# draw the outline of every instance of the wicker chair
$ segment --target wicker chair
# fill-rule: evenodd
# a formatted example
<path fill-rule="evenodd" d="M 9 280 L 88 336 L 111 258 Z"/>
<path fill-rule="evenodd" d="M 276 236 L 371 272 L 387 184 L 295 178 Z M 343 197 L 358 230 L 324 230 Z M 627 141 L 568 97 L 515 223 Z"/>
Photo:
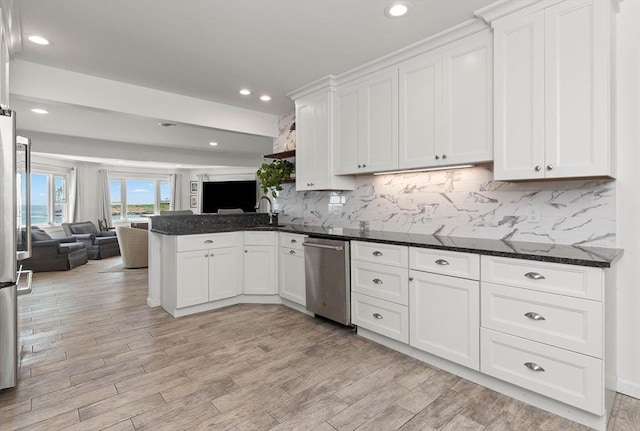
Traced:
<path fill-rule="evenodd" d="M 133 228 L 122 226 L 117 226 L 116 231 L 124 268 L 144 268 L 148 267 L 148 230 Z"/>

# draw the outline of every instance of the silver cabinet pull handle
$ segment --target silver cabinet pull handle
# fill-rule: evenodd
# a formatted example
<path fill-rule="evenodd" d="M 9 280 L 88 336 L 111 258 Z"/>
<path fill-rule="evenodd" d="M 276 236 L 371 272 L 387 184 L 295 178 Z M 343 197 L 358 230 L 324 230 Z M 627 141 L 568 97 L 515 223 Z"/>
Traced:
<path fill-rule="evenodd" d="M 541 274 L 534 272 L 529 272 L 525 274 L 524 275 L 524 276 L 531 279 L 538 280 L 545 279 L 545 277 Z"/>
<path fill-rule="evenodd" d="M 528 312 L 524 314 L 524 316 L 530 319 L 537 321 L 541 321 L 546 320 L 543 316 L 535 312 Z"/>
<path fill-rule="evenodd" d="M 364 168 L 368 165 L 365 164 L 363 164 L 362 167 Z"/>
<path fill-rule="evenodd" d="M 409 277 L 409 281 L 412 282 L 410 281 L 414 281 L 414 277 Z"/>
<path fill-rule="evenodd" d="M 205 244 L 209 244 L 213 243 L 213 240 L 205 240 L 204 242 Z"/>
<path fill-rule="evenodd" d="M 549 164 L 548 166 L 547 164 L 547 170 L 551 171 L 553 169 L 553 165 Z"/>
<path fill-rule="evenodd" d="M 291 239 L 290 242 L 295 244 L 296 242 L 297 244 L 297 240 L 295 239 Z"/>
<path fill-rule="evenodd" d="M 373 278 L 373 283 L 378 285 L 383 284 L 383 281 L 381 279 L 375 278 L 374 280 Z"/>
<path fill-rule="evenodd" d="M 209 257 L 209 254 L 205 254 L 204 257 Z"/>
<path fill-rule="evenodd" d="M 372 316 L 376 319 L 383 319 L 383 316 L 382 315 L 378 313 L 374 313 Z"/>
<path fill-rule="evenodd" d="M 438 160 L 440 159 L 440 156 L 439 155 L 435 155 L 435 159 Z"/>
<path fill-rule="evenodd" d="M 442 159 L 446 159 L 447 157 L 446 153 L 445 155 L 444 153 L 442 156 Z"/>
<path fill-rule="evenodd" d="M 371 255 L 376 256 L 382 256 L 383 254 L 379 251 L 375 251 L 371 253 L 373 254 Z"/>
<path fill-rule="evenodd" d="M 525 366 L 531 370 L 535 372 L 545 372 L 545 369 L 537 364 L 531 362 L 528 362 L 524 363 L 524 367 Z"/>
<path fill-rule="evenodd" d="M 534 168 L 536 172 L 542 171 L 540 170 L 542 169 L 540 165 L 536 165 L 535 168 Z"/>
<path fill-rule="evenodd" d="M 358 168 L 362 168 L 362 165 L 358 164 Z"/>
<path fill-rule="evenodd" d="M 439 259 L 435 261 L 436 264 L 445 266 L 450 264 L 449 263 L 449 262 L 443 259 Z"/>
<path fill-rule="evenodd" d="M 291 250 L 290 249 L 289 254 L 294 255 L 297 253 L 293 250 Z"/>

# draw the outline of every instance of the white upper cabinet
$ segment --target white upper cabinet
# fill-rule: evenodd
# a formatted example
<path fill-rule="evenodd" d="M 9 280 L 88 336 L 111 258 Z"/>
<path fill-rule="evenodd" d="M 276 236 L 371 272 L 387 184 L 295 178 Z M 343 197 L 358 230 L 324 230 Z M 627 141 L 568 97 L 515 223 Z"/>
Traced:
<path fill-rule="evenodd" d="M 493 160 L 493 134 L 492 43 L 490 31 L 486 30 L 401 63 L 399 67 L 400 105 L 399 167 L 404 169 L 484 162 Z"/>
<path fill-rule="evenodd" d="M 321 90 L 315 93 L 296 100 L 296 131 L 297 135 L 296 156 L 296 190 L 300 191 L 311 190 L 354 190 L 354 178 L 333 175 L 333 165 L 334 159 L 333 155 L 334 125 L 334 91 Z"/>
<path fill-rule="evenodd" d="M 495 180 L 505 180 L 582 177 L 589 176 L 614 176 L 610 134 L 610 64 L 611 4 L 607 1 L 573 0 L 559 3 L 544 9 L 526 9 L 499 19 L 492 23 L 494 29 L 495 85 Z"/>
<path fill-rule="evenodd" d="M 394 67 L 372 74 L 354 83 L 338 88 L 336 159 L 336 174 L 355 174 L 377 172 L 398 168 L 398 69 Z"/>

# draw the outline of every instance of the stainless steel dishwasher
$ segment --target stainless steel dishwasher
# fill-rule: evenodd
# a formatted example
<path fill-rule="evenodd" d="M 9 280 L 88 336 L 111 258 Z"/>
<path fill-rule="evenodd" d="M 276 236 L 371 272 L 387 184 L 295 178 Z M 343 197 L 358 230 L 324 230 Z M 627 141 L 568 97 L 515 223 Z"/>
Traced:
<path fill-rule="evenodd" d="M 306 238 L 303 243 L 305 254 L 306 309 L 315 314 L 346 325 L 350 325 L 350 263 L 349 242 L 345 241 L 315 238 Z"/>

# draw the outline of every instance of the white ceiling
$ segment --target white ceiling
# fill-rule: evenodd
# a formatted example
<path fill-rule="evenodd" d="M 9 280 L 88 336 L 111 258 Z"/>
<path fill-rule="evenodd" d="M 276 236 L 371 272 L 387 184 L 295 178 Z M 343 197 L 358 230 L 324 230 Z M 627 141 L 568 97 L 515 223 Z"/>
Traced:
<path fill-rule="evenodd" d="M 339 74 L 472 18 L 473 12 L 495 0 L 412 0 L 409 15 L 396 19 L 388 19 L 383 12 L 389 0 L 42 0 L 17 0 L 22 35 L 39 34 L 54 42 L 49 46 L 38 46 L 24 40 L 21 52 L 14 54 L 12 58 L 248 109 L 277 115 L 293 110 L 293 103 L 285 94 L 329 74 Z M 256 154 L 264 153 L 264 141 L 259 144 L 253 136 L 202 128 L 177 127 L 169 131 L 180 136 L 177 143 L 149 119 L 121 115 L 111 112 L 85 112 L 78 106 L 51 106 L 52 110 L 61 113 L 45 118 L 22 118 L 19 128 L 43 132 L 108 140 L 129 141 L 150 145 L 197 146 L 210 139 L 227 142 L 236 152 L 252 151 Z M 251 88 L 255 93 L 248 97 L 239 96 L 238 90 L 243 87 Z M 258 100 L 258 95 L 269 93 L 274 99 L 268 103 Z M 25 100 L 12 99 L 12 103 L 26 109 Z"/>

